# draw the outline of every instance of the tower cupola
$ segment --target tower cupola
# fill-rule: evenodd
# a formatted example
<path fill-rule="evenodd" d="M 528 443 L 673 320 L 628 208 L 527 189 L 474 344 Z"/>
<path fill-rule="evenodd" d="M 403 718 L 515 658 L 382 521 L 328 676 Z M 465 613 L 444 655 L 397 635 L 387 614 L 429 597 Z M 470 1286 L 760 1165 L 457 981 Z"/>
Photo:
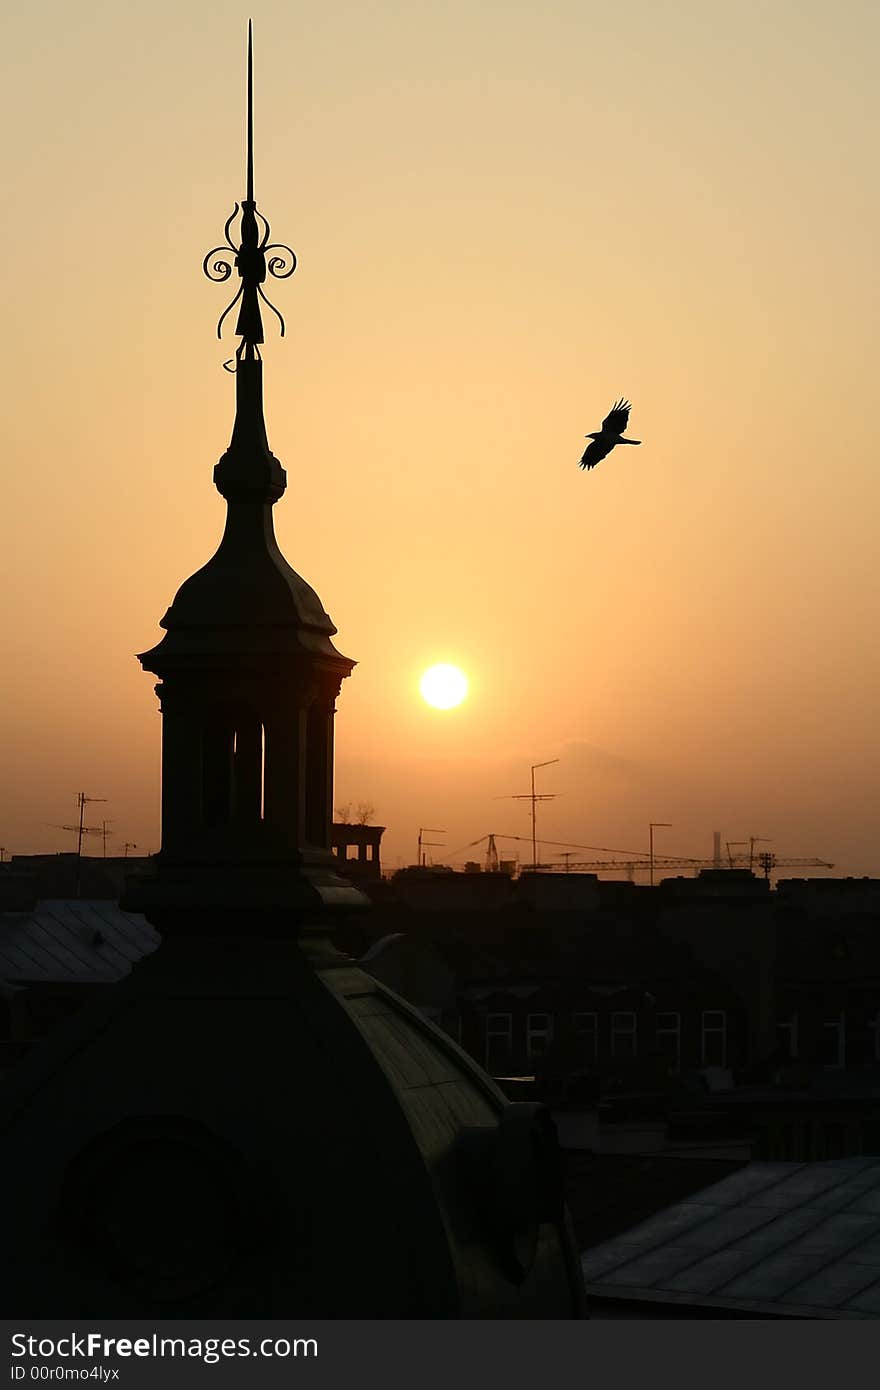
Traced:
<path fill-rule="evenodd" d="M 236 355 L 226 366 L 236 377 L 236 409 L 230 444 L 214 469 L 214 483 L 228 507 L 224 532 L 215 555 L 181 586 L 161 623 L 166 636 L 138 659 L 155 676 L 163 720 L 162 771 L 162 843 L 158 863 L 163 895 L 197 902 L 237 903 L 299 903 L 315 889 L 320 899 L 358 894 L 335 877 L 331 845 L 334 711 L 341 683 L 356 663 L 341 655 L 331 640 L 336 630 L 317 594 L 283 557 L 274 534 L 273 509 L 286 489 L 286 472 L 269 447 L 263 409 L 262 304 L 285 323 L 262 289 L 267 277 L 288 278 L 297 265 L 291 248 L 270 241 L 271 230 L 254 201 L 252 48 L 249 32 L 246 196 L 225 224 L 225 242 L 205 256 L 204 272 L 217 283 L 239 276 L 240 288 L 218 322 L 218 336 L 229 312 L 239 303 Z"/>

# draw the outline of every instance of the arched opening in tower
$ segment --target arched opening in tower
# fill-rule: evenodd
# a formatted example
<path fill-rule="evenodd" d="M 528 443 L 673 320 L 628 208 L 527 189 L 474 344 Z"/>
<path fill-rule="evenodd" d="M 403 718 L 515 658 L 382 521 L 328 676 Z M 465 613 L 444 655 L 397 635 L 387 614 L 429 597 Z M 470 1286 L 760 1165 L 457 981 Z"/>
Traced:
<path fill-rule="evenodd" d="M 314 702 L 308 709 L 306 727 L 305 837 L 308 844 L 329 849 L 330 830 L 329 823 L 329 806 L 330 798 L 329 777 L 330 773 L 329 722 L 330 716 L 320 702 Z"/>

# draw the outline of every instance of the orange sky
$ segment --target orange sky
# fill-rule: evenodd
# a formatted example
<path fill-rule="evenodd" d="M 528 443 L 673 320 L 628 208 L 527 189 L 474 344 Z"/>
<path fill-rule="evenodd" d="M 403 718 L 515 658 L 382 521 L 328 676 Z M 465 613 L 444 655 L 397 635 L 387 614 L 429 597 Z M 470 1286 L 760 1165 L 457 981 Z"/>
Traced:
<path fill-rule="evenodd" d="M 318 591 L 339 629 L 338 647 L 359 662 L 339 701 L 336 802 L 370 800 L 386 825 L 386 864 L 412 861 L 419 825 L 443 826 L 448 849 L 492 831 L 529 835 L 528 805 L 492 799 L 528 789 L 528 764 L 557 756 L 541 785 L 562 795 L 540 809 L 547 838 L 640 849 L 650 819 L 674 823 L 657 841 L 670 854 L 710 854 L 714 828 L 731 840 L 766 835 L 779 854 L 821 855 L 843 872 L 877 874 L 878 697 L 875 440 L 878 196 L 875 178 L 877 6 L 795 0 L 605 4 L 392 0 L 305 7 L 255 2 L 257 198 L 277 237 L 295 247 L 301 266 L 274 296 L 289 325 L 283 342 L 267 322 L 266 387 L 269 440 L 288 471 L 288 492 L 274 514 L 284 554 Z M 1 87 L 6 131 L 21 132 L 5 163 L 3 503 L 0 521 L 4 640 L 0 838 L 8 853 L 69 848 L 78 789 L 104 798 L 118 839 L 158 848 L 159 717 L 151 680 L 137 665 L 179 583 L 213 553 L 224 513 L 210 477 L 232 425 L 233 381 L 220 367 L 234 345 L 211 337 L 226 299 L 199 269 L 242 189 L 244 11 L 228 3 L 19 6 L 8 18 Z M 630 434 L 645 441 L 583 475 L 575 462 L 617 394 L 634 401 Z M 430 711 L 416 690 L 424 667 L 441 660 L 460 663 L 472 684 L 458 711 Z"/>

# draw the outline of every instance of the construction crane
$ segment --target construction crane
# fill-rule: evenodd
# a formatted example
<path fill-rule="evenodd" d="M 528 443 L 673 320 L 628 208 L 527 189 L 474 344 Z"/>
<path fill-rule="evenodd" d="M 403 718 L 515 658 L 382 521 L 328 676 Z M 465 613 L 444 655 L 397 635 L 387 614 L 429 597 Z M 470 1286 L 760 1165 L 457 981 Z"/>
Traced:
<path fill-rule="evenodd" d="M 565 862 L 544 863 L 541 868 L 552 871 L 616 871 L 621 870 L 631 873 L 636 870 L 650 871 L 649 860 L 617 860 L 569 861 L 566 856 Z M 756 858 L 766 877 L 779 868 L 809 867 L 834 869 L 834 863 L 817 858 L 780 858 L 770 853 L 762 853 Z M 668 859 L 655 857 L 653 867 L 669 869 L 700 869 L 717 867 L 713 858 L 701 860 L 693 859 Z M 742 863 L 735 857 L 730 858 L 729 868 L 750 868 L 748 856 L 742 856 Z"/>
<path fill-rule="evenodd" d="M 603 859 L 573 860 L 570 853 L 563 853 L 561 861 L 544 862 L 541 869 L 553 872 L 585 871 L 590 872 L 625 871 L 630 877 L 638 870 L 650 871 L 650 857 L 642 852 L 624 851 L 601 847 L 572 844 L 567 849 L 586 849 L 612 856 Z M 728 864 L 730 868 L 752 868 L 756 857 L 766 877 L 779 868 L 811 867 L 832 869 L 835 865 L 818 857 L 792 857 L 782 858 L 766 851 L 755 857 L 754 844 L 759 837 L 751 837 L 750 854 L 734 855 L 731 848 L 736 842 L 728 842 Z M 494 832 L 483 836 L 453 852 L 448 858 L 454 858 L 459 854 L 483 844 L 487 845 L 484 865 L 486 872 L 497 872 L 499 867 L 497 840 L 510 840 L 531 843 L 531 838 Z M 705 868 L 719 868 L 715 858 L 693 858 L 678 856 L 654 856 L 654 868 L 698 871 Z M 539 844 L 559 848 L 567 843 L 538 841 Z"/>
<path fill-rule="evenodd" d="M 835 864 L 816 858 L 798 858 L 780 859 L 772 852 L 762 852 L 756 857 L 765 877 L 769 880 L 770 873 L 779 868 L 806 867 L 818 867 L 833 868 Z"/>
<path fill-rule="evenodd" d="M 587 850 L 600 853 L 632 855 L 637 860 L 642 851 L 617 850 L 575 843 L 546 841 L 518 835 L 511 835 L 494 832 L 482 836 L 448 854 L 447 859 L 452 859 L 469 850 L 481 845 L 485 842 L 487 846 L 484 865 L 486 872 L 497 872 L 500 868 L 500 860 L 496 844 L 497 840 L 508 840 L 570 850 Z M 678 858 L 669 860 L 668 863 L 679 865 L 693 865 L 698 861 Z M 668 861 L 657 859 L 656 864 L 665 865 Z M 643 863 L 646 868 L 649 863 L 648 858 L 644 856 Z M 569 859 L 570 854 L 564 854 L 562 858 Z M 543 864 L 535 867 L 555 867 Z"/>

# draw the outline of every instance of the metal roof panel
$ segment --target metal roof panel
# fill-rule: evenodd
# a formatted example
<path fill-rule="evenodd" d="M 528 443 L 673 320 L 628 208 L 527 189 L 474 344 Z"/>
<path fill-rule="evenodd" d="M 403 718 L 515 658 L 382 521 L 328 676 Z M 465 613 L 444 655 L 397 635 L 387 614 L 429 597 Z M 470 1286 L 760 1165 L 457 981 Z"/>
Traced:
<path fill-rule="evenodd" d="M 98 901 L 53 899 L 39 902 L 30 913 L 0 914 L 0 979 L 22 983 L 80 983 L 111 982 L 129 973 L 131 965 L 157 948 L 160 936 L 141 914 L 124 912 L 115 904 L 105 900 Z"/>
<path fill-rule="evenodd" d="M 876 1282 L 876 1270 L 865 1265 L 843 1260 L 823 1267 L 804 1282 L 793 1287 L 781 1296 L 783 1301 L 820 1306 L 839 1307 Z"/>
<path fill-rule="evenodd" d="M 582 1254 L 582 1265 L 591 1295 L 645 1301 L 646 1307 L 660 1302 L 797 1316 L 865 1318 L 880 1315 L 880 1160 L 873 1155 L 859 1158 L 812 1163 L 755 1163 L 656 1215 L 631 1230 Z"/>

